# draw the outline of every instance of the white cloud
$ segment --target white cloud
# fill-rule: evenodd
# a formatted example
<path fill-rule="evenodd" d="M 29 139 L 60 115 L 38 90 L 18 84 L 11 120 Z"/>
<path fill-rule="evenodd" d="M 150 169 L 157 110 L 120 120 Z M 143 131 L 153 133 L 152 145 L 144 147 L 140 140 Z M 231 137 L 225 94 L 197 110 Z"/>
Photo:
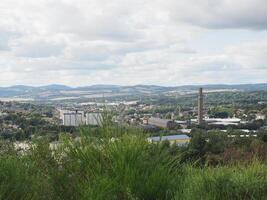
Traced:
<path fill-rule="evenodd" d="M 224 28 L 231 28 L 258 29 L 267 29 L 267 1 L 265 0 L 204 0 L 200 1 L 196 0 L 178 1 L 174 0 L 170 0 L 168 5 L 175 20 L 183 20 L 192 24 L 208 28 L 213 28 L 217 29 Z"/>
<path fill-rule="evenodd" d="M 267 56 L 266 58 L 267 52 L 267 38 L 266 40 L 250 43 L 245 43 L 238 46 L 234 46 L 226 48 L 226 52 L 228 55 L 233 57 L 233 61 L 240 64 L 243 68 L 248 69 L 267 69 Z"/>
<path fill-rule="evenodd" d="M 179 1 L 169 0 L 165 1 L 161 0 L 152 1 L 148 0 L 112 0 L 56 0 L 0 0 L 0 85 L 25 84 L 37 85 L 52 83 L 60 83 L 72 85 L 84 85 L 100 83 L 121 84 L 162 84 L 166 85 L 199 83 L 236 82 L 264 81 L 263 75 L 266 70 L 266 60 L 267 46 L 266 39 L 227 46 L 220 44 L 219 52 L 202 52 L 196 47 L 186 45 L 198 34 L 211 34 L 208 29 L 223 28 L 266 29 L 266 2 L 262 0 L 253 1 L 249 0 L 240 1 L 220 0 L 209 1 L 205 0 L 198 4 L 195 0 Z M 236 76 L 229 76 L 232 72 Z"/>
<path fill-rule="evenodd" d="M 32 36 L 22 37 L 13 40 L 9 42 L 9 46 L 11 50 L 16 56 L 20 56 L 32 58 L 38 58 L 45 57 L 58 56 L 62 54 L 63 50 L 65 47 L 64 41 L 62 41 L 62 38 L 58 37 L 41 37 L 33 35 Z"/>

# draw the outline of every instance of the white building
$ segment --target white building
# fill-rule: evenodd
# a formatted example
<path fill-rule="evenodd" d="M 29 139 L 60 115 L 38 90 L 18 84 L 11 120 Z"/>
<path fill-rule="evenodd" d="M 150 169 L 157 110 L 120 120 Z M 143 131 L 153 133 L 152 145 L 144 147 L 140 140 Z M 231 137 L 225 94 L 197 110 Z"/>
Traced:
<path fill-rule="evenodd" d="M 66 126 L 79 126 L 84 124 L 89 125 L 100 125 L 102 122 L 102 114 L 98 112 L 90 112 L 85 114 L 85 112 L 84 111 L 72 110 L 63 110 L 59 109 L 60 117 L 61 120 L 63 125 Z"/>
<path fill-rule="evenodd" d="M 167 119 L 163 119 L 154 117 L 152 117 L 148 119 L 148 124 L 151 125 L 162 128 L 171 128 L 175 127 L 176 123 L 172 120 Z"/>
<path fill-rule="evenodd" d="M 204 118 L 203 121 L 204 121 L 208 124 L 215 125 L 226 125 L 224 126 L 231 125 L 237 125 L 241 123 L 242 123 L 240 118 Z M 191 119 L 192 124 L 193 123 L 197 123 L 197 119 Z"/>
<path fill-rule="evenodd" d="M 61 119 L 64 126 L 79 126 L 83 124 L 84 124 L 85 120 L 84 122 L 84 112 L 82 111 L 78 111 L 60 110 L 60 119 Z"/>
<path fill-rule="evenodd" d="M 265 115 L 260 113 L 257 113 L 256 116 L 256 120 L 265 120 Z"/>
<path fill-rule="evenodd" d="M 89 125 L 100 125 L 102 122 L 102 114 L 100 113 L 87 113 L 86 116 L 86 124 Z"/>
<path fill-rule="evenodd" d="M 179 146 L 181 146 L 188 145 L 191 139 L 189 136 L 185 135 L 171 135 L 167 136 L 161 136 L 151 137 L 147 138 L 148 142 L 153 143 L 155 143 L 165 141 L 169 141 L 171 145 L 172 144 L 175 144 Z"/>

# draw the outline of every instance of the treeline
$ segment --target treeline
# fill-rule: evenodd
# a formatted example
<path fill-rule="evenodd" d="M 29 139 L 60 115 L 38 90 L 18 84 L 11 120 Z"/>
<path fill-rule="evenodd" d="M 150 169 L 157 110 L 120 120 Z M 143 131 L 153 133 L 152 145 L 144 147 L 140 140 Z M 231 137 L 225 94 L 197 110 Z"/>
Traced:
<path fill-rule="evenodd" d="M 186 162 L 198 164 L 200 166 L 205 165 L 214 166 L 230 166 L 240 164 L 246 164 L 252 162 L 255 158 L 263 162 L 263 163 L 267 163 L 267 131 L 265 130 L 259 131 L 256 135 L 252 133 L 246 133 L 234 130 L 224 133 L 220 131 L 215 130 L 206 132 L 206 131 L 198 129 L 194 129 L 192 132 L 192 138 L 189 145 L 183 148 L 175 147 L 181 155 L 181 161 Z"/>
<path fill-rule="evenodd" d="M 209 106 L 226 105 L 233 105 L 233 103 L 238 107 L 254 106 L 258 106 L 258 102 L 262 101 L 266 103 L 267 95 L 267 91 L 263 91 L 243 92 L 221 92 L 205 93 L 205 88 L 204 90 L 204 94 L 205 104 Z M 188 95 L 166 96 L 154 96 L 149 98 L 145 98 L 141 101 L 148 104 L 163 105 L 178 105 L 184 108 L 196 106 L 197 98 L 197 94 L 186 94 Z"/>
<path fill-rule="evenodd" d="M 249 122 L 242 124 L 244 123 L 240 123 L 236 125 L 230 125 L 216 124 L 212 124 L 204 123 L 200 125 L 196 124 L 192 124 L 187 127 L 190 128 L 200 128 L 206 130 L 212 130 L 217 129 L 226 130 L 224 129 L 231 130 L 236 130 L 236 131 L 244 129 L 251 130 L 251 131 L 263 129 L 266 124 L 267 120 L 267 119 L 263 120 L 261 119 L 257 119 L 259 120 L 253 120 Z"/>
<path fill-rule="evenodd" d="M 58 140 L 59 134 L 62 133 L 66 133 L 77 134 L 78 130 L 76 127 L 66 126 L 59 125 L 45 120 L 44 116 L 39 113 L 27 113 L 13 112 L 9 112 L 7 116 L 0 118 L 0 138 L 6 140 L 15 140 L 19 141 L 28 140 L 32 139 L 33 137 L 46 136 L 50 138 L 50 140 Z M 46 114 L 50 117 L 51 113 Z"/>

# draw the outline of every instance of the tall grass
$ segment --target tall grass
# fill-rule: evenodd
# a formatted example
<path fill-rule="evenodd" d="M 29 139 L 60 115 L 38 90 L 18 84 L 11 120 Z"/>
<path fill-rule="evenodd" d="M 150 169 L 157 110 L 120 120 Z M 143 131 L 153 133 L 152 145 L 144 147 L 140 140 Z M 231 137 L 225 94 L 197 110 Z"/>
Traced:
<path fill-rule="evenodd" d="M 169 199 L 173 196 L 176 189 L 179 178 L 178 170 L 171 170 L 175 162 L 175 157 L 168 156 L 166 151 L 159 145 L 154 145 L 148 144 L 144 137 L 140 136 L 139 132 L 130 131 L 125 129 L 128 134 L 123 134 L 118 137 L 91 137 L 90 133 L 83 135 L 79 141 L 67 140 L 62 148 L 66 150 L 64 152 L 71 163 L 75 163 L 79 174 L 74 175 L 84 182 L 80 185 L 82 193 L 80 198 L 85 199 Z"/>
<path fill-rule="evenodd" d="M 205 167 L 200 168 L 190 164 L 181 164 L 179 154 L 170 153 L 170 149 L 163 144 L 150 144 L 140 130 L 115 126 L 109 123 L 103 123 L 102 127 L 96 129 L 83 127 L 81 131 L 81 136 L 78 140 L 65 136 L 60 138 L 61 145 L 53 150 L 49 149 L 49 140 L 43 140 L 35 142 L 26 154 L 19 154 L 10 148 L 1 148 L 0 159 L 0 199 L 7 200 L 19 199 L 74 200 L 107 200 L 150 200 L 154 199 L 163 200 L 173 199 L 177 200 L 184 199 L 267 199 L 267 166 L 256 161 L 247 166 L 219 167 L 215 168 Z"/>
<path fill-rule="evenodd" d="M 209 168 L 206 167 L 202 168 L 197 168 L 190 165 L 186 167 L 186 177 L 185 181 L 182 186 L 184 189 L 183 193 L 177 193 L 175 199 L 205 199 L 224 200 L 230 199 L 243 200 L 256 199 L 254 200 L 262 199 L 266 199 L 267 195 L 267 169 L 265 165 L 261 164 L 256 160 L 248 166 L 241 166 Z"/>

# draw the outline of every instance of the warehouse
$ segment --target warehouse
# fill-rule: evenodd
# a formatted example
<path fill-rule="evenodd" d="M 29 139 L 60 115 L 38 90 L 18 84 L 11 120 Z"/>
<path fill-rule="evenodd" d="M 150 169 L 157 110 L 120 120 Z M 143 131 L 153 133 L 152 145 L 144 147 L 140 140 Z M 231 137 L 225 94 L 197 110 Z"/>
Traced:
<path fill-rule="evenodd" d="M 149 137 L 148 140 L 149 142 L 154 143 L 165 141 L 169 141 L 171 145 L 172 144 L 175 144 L 180 146 L 181 145 L 187 145 L 190 141 L 191 138 L 189 136 L 185 135 L 171 135 L 167 136 L 163 136 Z"/>
<path fill-rule="evenodd" d="M 148 124 L 151 125 L 162 128 L 171 129 L 175 127 L 176 125 L 176 124 L 173 120 L 165 119 L 164 119 L 152 117 L 148 119 Z"/>

